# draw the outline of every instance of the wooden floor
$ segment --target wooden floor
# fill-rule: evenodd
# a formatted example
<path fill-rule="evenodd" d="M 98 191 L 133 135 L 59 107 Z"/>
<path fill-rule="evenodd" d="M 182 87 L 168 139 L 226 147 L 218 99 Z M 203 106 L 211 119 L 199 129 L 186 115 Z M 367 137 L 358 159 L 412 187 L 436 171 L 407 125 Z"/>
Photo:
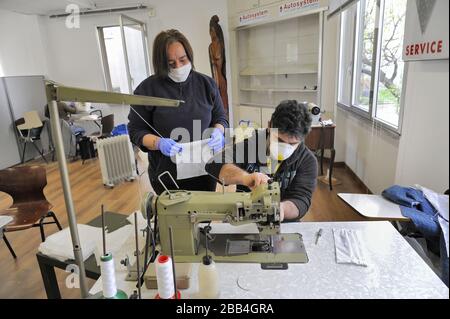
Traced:
<path fill-rule="evenodd" d="M 82 165 L 81 161 L 70 162 L 68 166 L 73 197 L 78 223 L 85 224 L 100 214 L 101 205 L 105 204 L 105 210 L 129 214 L 139 209 L 141 197 L 151 189 L 146 172 L 133 182 L 123 183 L 111 189 L 103 187 L 99 163 L 97 159 L 87 161 Z M 18 257 L 15 261 L 10 254 L 4 242 L 0 239 L 0 298 L 46 298 L 45 292 L 35 254 L 40 243 L 39 228 L 34 228 L 23 231 L 7 233 L 8 239 L 12 245 Z M 334 187 L 334 191 L 329 191 L 328 185 L 319 182 L 313 197 L 312 206 L 303 221 L 307 222 L 318 221 L 356 221 L 364 219 L 347 206 L 337 197 L 337 193 L 341 192 L 364 193 L 365 191 L 344 167 L 336 167 L 333 175 L 343 184 Z M 46 164 L 48 184 L 44 192 L 47 198 L 54 206 L 53 210 L 64 228 L 68 226 L 68 224 L 63 195 L 57 163 Z M 66 288 L 65 281 L 68 274 L 61 270 L 57 269 L 57 275 L 61 292 L 63 298 L 80 298 L 79 290 Z M 12 202 L 11 198 L 0 192 L 0 211 L 10 206 Z M 56 225 L 49 225 L 45 228 L 47 236 L 57 231 Z M 93 280 L 88 280 L 89 287 L 93 284 Z M 144 167 L 140 167 L 141 172 L 145 171 Z M 39 162 L 34 162 L 40 165 L 46 165 Z"/>

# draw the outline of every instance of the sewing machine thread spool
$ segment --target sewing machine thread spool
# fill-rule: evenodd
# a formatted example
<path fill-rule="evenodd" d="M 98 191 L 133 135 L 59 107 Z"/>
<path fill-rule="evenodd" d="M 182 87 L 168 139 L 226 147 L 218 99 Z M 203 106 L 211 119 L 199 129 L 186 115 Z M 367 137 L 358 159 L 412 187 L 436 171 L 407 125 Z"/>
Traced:
<path fill-rule="evenodd" d="M 102 256 L 101 257 L 101 263 L 100 268 L 101 266 L 102 283 L 103 297 L 107 299 L 127 299 L 127 295 L 122 291 L 117 289 L 115 275 L 114 261 L 111 254 L 107 254 Z"/>
<path fill-rule="evenodd" d="M 117 289 L 116 283 L 114 263 L 113 259 L 112 254 L 106 252 L 106 245 L 105 222 L 104 206 L 102 203 L 101 207 L 102 227 L 103 254 L 100 258 L 101 262 L 100 264 L 102 279 L 102 289 L 103 293 L 102 296 L 107 299 L 127 299 L 126 293 L 122 291 Z"/>
<path fill-rule="evenodd" d="M 157 299 L 175 299 L 174 286 L 174 279 L 172 269 L 171 258 L 165 255 L 161 255 L 157 258 L 156 265 L 156 273 L 158 289 L 158 294 L 154 297 Z M 177 295 L 177 299 L 180 299 L 180 294 L 178 290 Z"/>

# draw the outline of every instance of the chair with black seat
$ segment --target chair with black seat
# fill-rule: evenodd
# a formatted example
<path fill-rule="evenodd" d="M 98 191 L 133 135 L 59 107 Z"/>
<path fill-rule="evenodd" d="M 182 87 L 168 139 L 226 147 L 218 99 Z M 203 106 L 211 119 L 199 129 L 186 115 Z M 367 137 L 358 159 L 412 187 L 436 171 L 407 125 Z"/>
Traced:
<path fill-rule="evenodd" d="M 108 114 L 110 115 L 102 116 L 101 119 L 100 131 L 92 134 L 89 136 L 93 139 L 104 138 L 110 137 L 112 132 L 114 128 L 114 114 Z"/>
<path fill-rule="evenodd" d="M 42 150 L 40 150 L 36 144 L 36 141 L 41 141 L 41 135 L 44 125 L 39 116 L 38 111 L 30 111 L 25 113 L 23 118 L 20 118 L 15 121 L 15 125 L 17 129 L 19 136 L 19 140 L 23 143 L 23 147 L 21 159 L 21 163 L 24 163 L 25 157 L 26 147 L 28 143 L 31 143 L 41 156 L 47 164 L 47 161 Z"/>
<path fill-rule="evenodd" d="M 60 231 L 62 228 L 55 214 L 51 209 L 53 205 L 47 201 L 43 191 L 47 184 L 46 169 L 42 166 L 35 165 L 31 166 L 16 167 L 0 170 L 0 191 L 6 193 L 12 197 L 13 203 L 11 207 L 0 212 L 0 216 L 10 216 L 14 219 L 4 227 L 5 232 L 18 231 L 38 227 L 40 228 L 41 240 L 45 241 L 44 225 L 51 224 L 56 224 Z M 9 246 L 11 253 L 15 259 L 15 254 L 11 247 Z M 9 245 L 5 235 L 3 233 L 3 240 Z M 46 222 L 46 218 L 52 218 L 54 221 Z"/>

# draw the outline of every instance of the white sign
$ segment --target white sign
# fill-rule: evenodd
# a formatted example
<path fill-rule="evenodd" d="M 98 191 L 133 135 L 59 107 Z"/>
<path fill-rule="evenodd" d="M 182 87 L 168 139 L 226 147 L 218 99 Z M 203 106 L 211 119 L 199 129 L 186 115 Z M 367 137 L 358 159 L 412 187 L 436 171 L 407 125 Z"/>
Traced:
<path fill-rule="evenodd" d="M 308 10 L 314 8 L 319 7 L 319 0 L 298 0 L 296 1 L 292 1 L 284 3 L 279 6 L 279 15 L 282 16 L 289 14 L 297 13 L 298 12 Z"/>
<path fill-rule="evenodd" d="M 269 10 L 267 9 L 259 9 L 261 10 L 253 11 L 248 13 L 242 14 L 239 18 L 239 25 L 244 25 L 249 24 L 266 19 L 269 17 Z"/>
<path fill-rule="evenodd" d="M 448 27 L 449 15 L 449 0 L 408 0 L 406 16 L 404 45 L 403 52 L 403 61 L 409 61 L 447 59 L 449 58 L 449 31 Z"/>

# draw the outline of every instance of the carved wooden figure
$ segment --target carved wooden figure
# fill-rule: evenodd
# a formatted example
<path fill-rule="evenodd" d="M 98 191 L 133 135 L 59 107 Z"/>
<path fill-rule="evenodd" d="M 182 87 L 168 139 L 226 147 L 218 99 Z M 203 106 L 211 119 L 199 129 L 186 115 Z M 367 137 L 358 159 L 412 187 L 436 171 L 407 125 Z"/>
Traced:
<path fill-rule="evenodd" d="M 211 39 L 211 43 L 209 46 L 209 54 L 212 76 L 217 84 L 219 89 L 224 108 L 227 114 L 229 114 L 229 108 L 227 90 L 226 68 L 225 49 L 223 32 L 221 27 L 218 23 L 220 18 L 215 14 L 210 20 L 210 26 L 209 30 Z"/>

